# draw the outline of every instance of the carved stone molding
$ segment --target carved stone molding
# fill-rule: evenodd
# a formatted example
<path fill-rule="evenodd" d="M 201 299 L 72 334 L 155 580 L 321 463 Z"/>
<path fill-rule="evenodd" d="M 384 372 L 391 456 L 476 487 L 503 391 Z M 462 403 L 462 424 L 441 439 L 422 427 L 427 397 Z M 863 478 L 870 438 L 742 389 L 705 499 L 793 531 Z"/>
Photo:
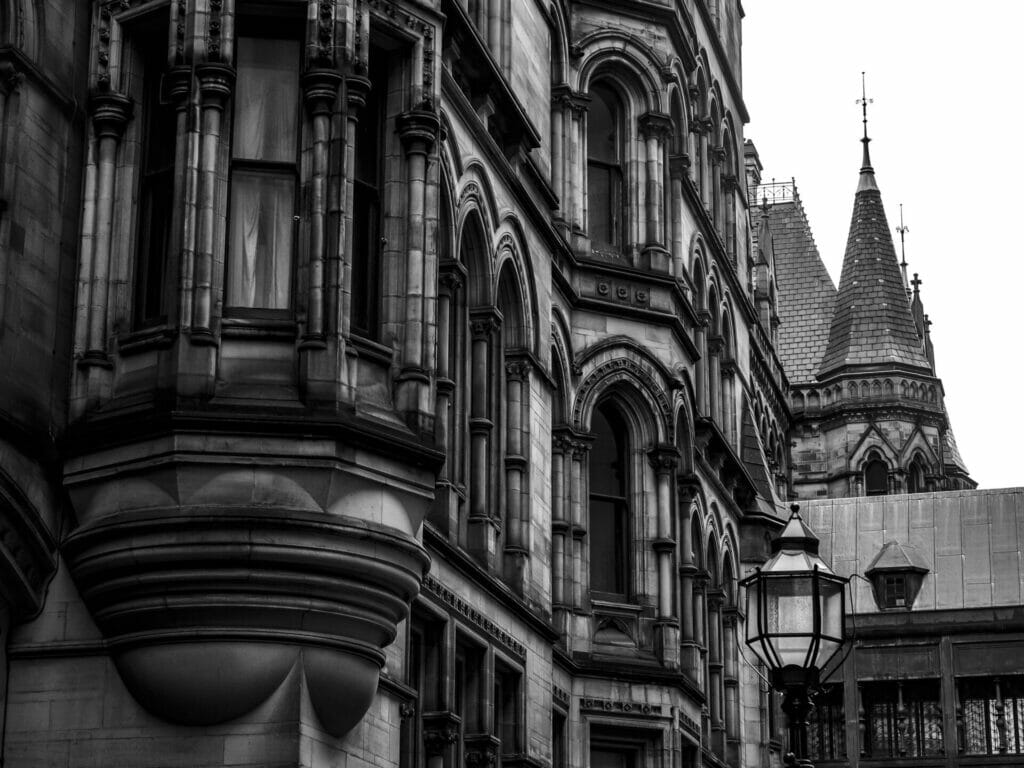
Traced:
<path fill-rule="evenodd" d="M 461 618 L 469 623 L 489 637 L 511 651 L 521 659 L 525 659 L 526 651 L 525 646 L 514 638 L 510 633 L 500 627 L 483 613 L 475 607 L 443 585 L 433 576 L 427 576 L 423 583 L 424 592 L 434 595 L 440 602 Z"/>

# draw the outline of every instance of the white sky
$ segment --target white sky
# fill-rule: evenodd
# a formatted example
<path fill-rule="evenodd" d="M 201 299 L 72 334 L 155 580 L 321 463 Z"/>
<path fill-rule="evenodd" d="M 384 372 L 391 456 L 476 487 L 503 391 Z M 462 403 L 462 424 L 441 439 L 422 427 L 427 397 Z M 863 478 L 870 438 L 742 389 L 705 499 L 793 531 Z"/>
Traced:
<path fill-rule="evenodd" d="M 861 156 L 861 70 L 866 72 L 871 157 L 891 228 L 899 225 L 899 204 L 903 203 L 908 271 L 920 273 L 925 311 L 930 315 L 938 376 L 942 378 L 954 433 L 967 467 L 982 489 L 1024 485 L 1024 405 L 1017 395 L 1024 367 L 1018 322 L 1024 285 L 1024 261 L 1017 230 L 1024 208 L 1016 183 L 1021 163 L 1018 142 L 1024 110 L 1020 87 L 1024 64 L 1020 31 L 1024 26 L 1024 1 L 984 0 L 967 5 L 946 0 L 744 0 L 743 58 L 745 99 L 751 118 L 744 135 L 755 142 L 764 168 L 763 181 L 795 179 L 821 256 L 838 287 Z"/>

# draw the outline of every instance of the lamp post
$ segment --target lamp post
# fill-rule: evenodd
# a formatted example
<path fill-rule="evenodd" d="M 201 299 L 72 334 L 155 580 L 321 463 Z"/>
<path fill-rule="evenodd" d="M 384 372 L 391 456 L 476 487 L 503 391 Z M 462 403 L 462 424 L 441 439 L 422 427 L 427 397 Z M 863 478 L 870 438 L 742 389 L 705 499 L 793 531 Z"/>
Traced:
<path fill-rule="evenodd" d="M 784 693 L 783 708 L 789 723 L 789 743 L 793 756 L 787 762 L 806 768 L 813 768 L 807 753 L 807 718 L 810 711 L 810 690 L 820 685 L 842 660 L 840 654 L 844 641 L 845 588 L 849 579 L 835 575 L 829 567 L 818 555 L 819 540 L 800 517 L 798 504 L 791 505 L 792 514 L 779 537 L 772 541 L 772 556 L 760 569 L 739 583 L 747 589 L 746 642 L 769 670 L 772 687 Z"/>

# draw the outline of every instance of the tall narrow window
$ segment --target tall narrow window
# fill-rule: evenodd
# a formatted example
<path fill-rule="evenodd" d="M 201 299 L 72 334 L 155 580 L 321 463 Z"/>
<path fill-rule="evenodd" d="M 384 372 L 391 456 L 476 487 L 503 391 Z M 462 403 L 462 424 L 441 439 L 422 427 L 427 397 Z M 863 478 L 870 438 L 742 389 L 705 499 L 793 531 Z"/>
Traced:
<path fill-rule="evenodd" d="M 227 305 L 238 308 L 284 310 L 290 307 L 296 203 L 297 163 L 299 144 L 299 68 L 301 48 L 298 39 L 239 37 L 237 43 L 237 80 L 233 124 L 227 294 Z"/>
<path fill-rule="evenodd" d="M 609 250 L 616 253 L 622 249 L 623 209 L 622 131 L 622 111 L 619 100 L 613 92 L 604 85 L 595 84 L 590 91 L 591 99 L 587 117 L 588 185 L 588 226 L 592 247 L 598 250 Z"/>
<path fill-rule="evenodd" d="M 161 86 L 166 67 L 167 50 L 166 41 L 167 17 L 158 13 L 154 23 L 138 30 L 136 47 L 143 61 L 142 94 L 143 113 L 142 124 L 142 149 L 139 192 L 138 253 L 135 286 L 134 316 L 136 327 L 166 322 L 168 293 L 173 287 L 173 276 L 170 255 L 171 225 L 172 221 L 177 115 L 174 105 L 165 98 Z"/>
<path fill-rule="evenodd" d="M 385 120 L 388 83 L 387 52 L 373 45 L 370 50 L 370 72 L 371 88 L 357 123 L 353 179 L 352 292 L 352 328 L 361 335 L 375 339 L 378 335 L 380 292 L 380 265 L 382 238 L 382 210 L 384 138 L 383 127 Z"/>
<path fill-rule="evenodd" d="M 519 752 L 520 730 L 519 702 L 520 698 L 520 674 L 501 661 L 495 660 L 493 706 L 494 720 L 492 733 L 501 740 L 501 755 L 512 755 Z"/>
<path fill-rule="evenodd" d="M 590 544 L 590 577 L 592 590 L 605 594 L 608 598 L 624 600 L 627 596 L 628 550 L 629 544 L 627 483 L 626 427 L 617 411 L 606 403 L 596 408 L 592 418 L 593 447 L 590 456 L 589 536 Z"/>
<path fill-rule="evenodd" d="M 484 658 L 483 650 L 467 642 L 459 640 L 456 647 L 454 670 L 455 698 L 455 712 L 461 719 L 464 735 L 480 731 L 483 724 L 482 713 L 483 698 L 481 689 Z"/>
<path fill-rule="evenodd" d="M 884 495 L 888 493 L 888 467 L 878 454 L 873 452 L 869 457 L 868 461 L 864 469 L 864 482 L 866 495 Z"/>

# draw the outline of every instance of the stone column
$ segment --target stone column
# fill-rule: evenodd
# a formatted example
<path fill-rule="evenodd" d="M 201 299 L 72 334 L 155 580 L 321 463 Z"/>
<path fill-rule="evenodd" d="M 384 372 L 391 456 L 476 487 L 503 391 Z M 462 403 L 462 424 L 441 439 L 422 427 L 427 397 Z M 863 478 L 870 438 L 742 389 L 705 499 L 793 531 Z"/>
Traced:
<path fill-rule="evenodd" d="M 664 178 L 663 147 L 667 138 L 671 135 L 672 121 L 669 115 L 659 113 L 647 112 L 639 118 L 639 130 L 645 144 L 645 173 L 646 177 L 645 194 L 645 210 L 644 247 L 645 261 L 649 268 L 659 271 L 668 271 L 668 253 L 665 248 L 664 223 L 664 205 L 663 182 Z"/>
<path fill-rule="evenodd" d="M 115 168 L 117 151 L 126 126 L 133 113 L 133 103 L 128 96 L 112 92 L 95 94 L 90 100 L 89 109 L 96 141 L 96 156 L 95 185 L 92 198 L 95 202 L 91 210 L 94 223 L 91 229 L 91 247 L 88 256 L 83 252 L 79 281 L 80 295 L 79 300 L 84 309 L 86 334 L 83 352 L 78 365 L 109 367 L 107 347 L 109 297 L 111 277 L 111 248 L 115 193 Z"/>
<path fill-rule="evenodd" d="M 458 361 L 457 351 L 451 349 L 453 317 L 451 308 L 458 303 L 458 295 L 462 285 L 462 275 L 453 271 L 446 271 L 439 277 L 438 312 L 438 340 L 435 406 L 435 441 L 438 449 L 444 452 L 447 458 L 438 475 L 436 486 L 434 512 L 431 518 L 436 527 L 451 537 L 458 531 L 458 494 L 453 488 L 458 478 L 453 464 L 462 456 L 456 445 L 461 431 L 454 419 L 456 407 L 454 400 L 456 387 L 453 361 Z"/>
<path fill-rule="evenodd" d="M 740 747 L 740 722 L 741 716 L 740 707 L 737 639 L 738 615 L 735 606 L 726 606 L 722 612 L 724 679 L 724 707 L 726 750 L 727 761 L 736 765 Z"/>
<path fill-rule="evenodd" d="M 490 492 L 489 480 L 491 472 L 490 461 L 491 441 L 494 425 L 490 412 L 490 361 L 494 339 L 499 329 L 498 320 L 489 309 L 474 314 L 470 322 L 471 338 L 470 426 L 470 458 L 468 536 L 468 549 L 484 567 L 493 568 L 496 543 L 494 524 L 489 506 Z"/>
<path fill-rule="evenodd" d="M 571 568 L 573 590 L 572 605 L 577 611 L 589 608 L 589 551 L 586 537 L 588 526 L 586 515 L 589 494 L 588 459 L 591 443 L 578 439 L 573 442 L 572 451 L 570 486 L 570 518 L 572 539 Z"/>
<path fill-rule="evenodd" d="M 720 362 L 721 377 L 722 421 L 723 427 L 722 431 L 730 445 L 735 449 L 738 444 L 737 437 L 736 414 L 734 385 L 736 368 L 735 359 L 729 358 Z"/>
<path fill-rule="evenodd" d="M 659 445 L 647 455 L 655 472 L 657 507 L 657 534 L 652 544 L 656 558 L 658 578 L 657 585 L 657 609 L 655 627 L 655 648 L 663 664 L 671 668 L 678 668 L 678 639 L 679 621 L 675 613 L 673 566 L 673 558 L 676 548 L 673 526 L 672 483 L 674 473 L 679 461 L 679 451 L 672 445 Z"/>
<path fill-rule="evenodd" d="M 571 583 L 567 584 L 566 553 L 572 546 L 566 547 L 571 525 L 567 510 L 567 487 L 571 471 L 569 465 L 572 459 L 572 444 L 570 439 L 565 433 L 556 433 L 552 439 L 552 472 L 551 503 L 552 525 L 552 597 L 553 609 L 557 613 L 571 602 Z"/>
<path fill-rule="evenodd" d="M 699 652 L 696 641 L 696 606 L 694 598 L 694 578 L 697 570 L 693 555 L 692 519 L 693 509 L 693 500 L 696 496 L 699 487 L 691 477 L 679 478 L 677 493 L 679 508 L 679 572 L 681 668 L 695 680 L 700 676 L 696 668 L 699 662 Z"/>
<path fill-rule="evenodd" d="M 426 164 L 439 132 L 439 119 L 433 111 L 415 110 L 401 115 L 396 123 L 406 154 L 406 256 L 404 337 L 401 373 L 398 377 L 396 399 L 399 407 L 405 414 L 407 423 L 417 434 L 427 434 L 431 429 L 430 386 L 429 372 L 425 368 L 425 327 L 426 301 L 431 298 L 425 268 L 425 240 Z"/>
<path fill-rule="evenodd" d="M 708 339 L 707 345 L 709 357 L 708 364 L 708 375 L 709 404 L 712 417 L 719 426 L 723 433 L 725 432 L 722 406 L 723 402 L 723 395 L 721 391 L 721 357 L 724 346 L 724 339 L 720 336 L 713 336 Z"/>
<path fill-rule="evenodd" d="M 570 223 L 573 236 L 573 246 L 578 251 L 586 247 L 586 234 L 587 228 L 585 194 L 585 178 L 587 162 L 586 118 L 590 97 L 585 94 L 576 93 L 571 96 L 569 103 L 569 118 L 571 125 L 571 148 L 567 175 L 569 179 L 568 187 L 572 202 Z"/>
<path fill-rule="evenodd" d="M 671 237 L 672 275 L 678 279 L 682 278 L 686 270 L 686 246 L 683 240 L 683 188 L 684 180 L 689 170 L 690 162 L 687 154 L 672 156 L 669 161 L 670 193 L 671 209 L 670 213 Z"/>
<path fill-rule="evenodd" d="M 556 226 L 565 236 L 566 212 L 568 201 L 565 188 L 565 175 L 564 162 L 566 138 L 565 134 L 566 114 L 568 106 L 568 95 L 571 89 L 565 83 L 552 87 L 551 120 L 551 186 L 558 200 L 557 206 L 551 213 Z"/>
<path fill-rule="evenodd" d="M 198 182 L 196 254 L 194 274 L 191 340 L 193 344 L 208 345 L 215 343 L 212 331 L 212 314 L 214 299 L 214 269 L 217 228 L 217 191 L 225 180 L 218 173 L 218 159 L 221 143 L 221 126 L 224 107 L 233 90 L 236 71 L 229 65 L 211 62 L 200 65 L 197 69 L 201 106 L 201 141 Z"/>
<path fill-rule="evenodd" d="M 344 165 L 345 173 L 342 212 L 343 236 L 342 240 L 344 257 L 341 272 L 341 333 L 344 339 L 351 334 L 352 292 L 353 254 L 353 236 L 354 227 L 353 212 L 355 156 L 358 122 L 361 111 L 365 106 L 371 87 L 371 82 L 367 77 L 350 73 L 345 76 L 345 126 Z M 347 394 L 350 399 L 354 399 L 358 380 L 358 352 L 351 343 L 345 346 L 345 363 L 343 370 L 347 383 Z"/>
<path fill-rule="evenodd" d="M 709 385 L 710 362 L 708 348 L 708 330 L 710 326 L 711 315 L 706 309 L 698 310 L 698 325 L 694 328 L 695 340 L 695 345 L 698 349 L 701 359 L 697 361 L 696 370 L 697 375 L 696 390 L 697 407 L 701 415 L 710 416 L 712 415 Z"/>
<path fill-rule="evenodd" d="M 722 220 L 722 167 L 725 157 L 725 149 L 720 146 L 710 147 L 710 155 L 712 171 L 711 177 L 712 183 L 712 217 L 715 228 L 721 237 L 723 231 Z"/>
<path fill-rule="evenodd" d="M 708 604 L 708 626 L 707 637 L 709 677 L 708 688 L 713 751 L 721 756 L 724 752 L 723 691 L 722 632 L 722 595 L 720 590 L 716 589 L 708 592 L 707 598 Z"/>
<path fill-rule="evenodd" d="M 506 385 L 505 411 L 506 415 L 505 434 L 505 484 L 506 538 L 505 542 L 506 576 L 512 588 L 521 594 L 525 588 L 525 572 L 529 551 L 528 484 L 528 437 L 530 377 L 531 364 L 527 358 L 505 360 Z"/>
<path fill-rule="evenodd" d="M 694 611 L 694 641 L 697 647 L 696 680 L 699 687 L 704 688 L 706 679 L 705 661 L 707 657 L 707 628 L 708 620 L 706 594 L 709 579 L 706 571 L 698 571 L 694 577 L 694 591 L 693 595 Z"/>
<path fill-rule="evenodd" d="M 327 235 L 327 179 L 329 175 L 328 152 L 330 137 L 330 118 L 342 77 L 335 69 L 312 69 L 305 74 L 302 81 L 305 104 L 311 120 L 312 136 L 312 164 L 309 189 L 309 257 L 307 291 L 307 321 L 301 347 L 324 348 L 324 308 L 325 290 L 324 281 Z"/>

